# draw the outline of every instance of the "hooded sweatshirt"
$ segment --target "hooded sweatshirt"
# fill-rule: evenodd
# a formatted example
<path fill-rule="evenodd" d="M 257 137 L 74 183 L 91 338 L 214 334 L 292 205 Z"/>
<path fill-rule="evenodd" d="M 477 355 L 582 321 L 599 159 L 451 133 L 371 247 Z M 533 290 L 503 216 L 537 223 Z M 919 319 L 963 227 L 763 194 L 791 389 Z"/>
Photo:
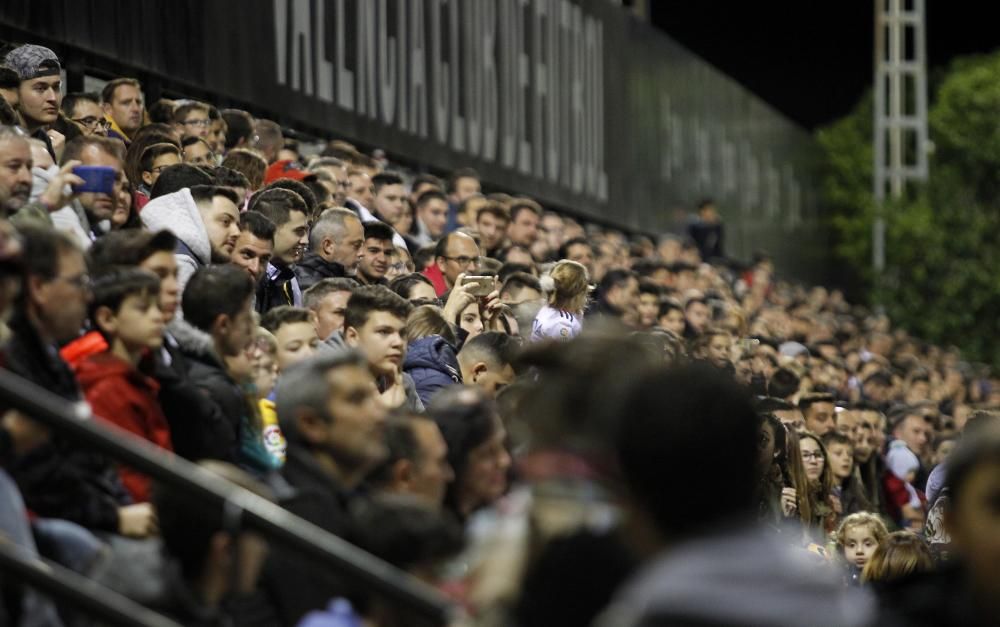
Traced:
<path fill-rule="evenodd" d="M 783 544 L 772 534 L 756 528 L 742 528 L 701 537 L 671 547 L 655 558 L 618 592 L 612 604 L 595 624 L 599 627 L 631 627 L 682 624 L 753 627 L 796 627 L 803 624 L 818 627 L 859 627 L 872 624 L 875 602 L 865 590 L 844 588 L 832 569 L 818 563 L 805 552 Z"/>
<path fill-rule="evenodd" d="M 175 255 L 178 266 L 178 286 L 182 294 L 188 281 L 198 268 L 207 265 L 211 262 L 211 246 L 202 217 L 189 189 L 185 188 L 176 192 L 162 196 L 150 201 L 142 210 L 140 217 L 144 227 L 152 231 L 167 230 L 174 234 L 179 240 Z"/>
<path fill-rule="evenodd" d="M 454 348 L 442 336 L 434 335 L 413 341 L 409 344 L 403 367 L 405 373 L 412 377 L 416 391 L 422 403 L 427 407 L 432 396 L 442 388 L 461 383 L 462 379 Z"/>
<path fill-rule="evenodd" d="M 173 451 L 169 426 L 158 401 L 159 385 L 155 380 L 144 375 L 126 361 L 109 352 L 103 352 L 84 359 L 74 366 L 78 380 L 95 415 L 123 429 L 168 451 Z M 125 486 L 135 502 L 147 502 L 150 497 L 148 476 L 123 466 L 119 472 Z"/>

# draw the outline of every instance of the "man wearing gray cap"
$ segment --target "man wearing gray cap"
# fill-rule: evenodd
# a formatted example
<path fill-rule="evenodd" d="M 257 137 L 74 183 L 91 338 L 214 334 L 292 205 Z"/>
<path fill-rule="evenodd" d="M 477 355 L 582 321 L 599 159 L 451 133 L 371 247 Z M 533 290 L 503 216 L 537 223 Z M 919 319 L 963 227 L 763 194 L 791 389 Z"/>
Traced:
<path fill-rule="evenodd" d="M 26 44 L 11 50 L 3 61 L 5 65 L 17 72 L 20 82 L 18 91 L 19 101 L 18 106 L 26 129 L 30 135 L 43 141 L 54 160 L 58 161 L 52 139 L 48 133 L 50 125 L 57 121 L 62 96 L 61 91 L 60 63 L 54 52 L 47 48 L 30 44 Z"/>

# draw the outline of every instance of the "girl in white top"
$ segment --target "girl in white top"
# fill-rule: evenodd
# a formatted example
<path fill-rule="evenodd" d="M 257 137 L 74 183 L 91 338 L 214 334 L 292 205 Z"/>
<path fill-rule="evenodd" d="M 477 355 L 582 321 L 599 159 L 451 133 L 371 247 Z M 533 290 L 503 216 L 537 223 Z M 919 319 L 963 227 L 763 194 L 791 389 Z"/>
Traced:
<path fill-rule="evenodd" d="M 535 342 L 549 339 L 568 340 L 578 335 L 581 331 L 583 312 L 586 305 L 589 292 L 589 278 L 587 270 L 582 264 L 568 260 L 561 260 L 554 265 L 548 274 L 540 279 L 541 286 L 547 297 L 548 304 L 539 311 L 533 322 L 531 341 Z"/>

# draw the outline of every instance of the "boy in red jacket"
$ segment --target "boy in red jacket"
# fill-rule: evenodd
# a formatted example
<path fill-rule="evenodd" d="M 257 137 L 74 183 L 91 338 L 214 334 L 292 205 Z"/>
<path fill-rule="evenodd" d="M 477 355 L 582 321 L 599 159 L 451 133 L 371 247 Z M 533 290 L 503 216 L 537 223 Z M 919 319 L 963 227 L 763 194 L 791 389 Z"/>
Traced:
<path fill-rule="evenodd" d="M 159 280 L 152 272 L 134 268 L 111 270 L 96 278 L 93 285 L 93 299 L 89 307 L 91 324 L 107 341 L 108 349 L 89 356 L 74 365 L 77 378 L 95 415 L 167 450 L 172 450 L 169 427 L 157 397 L 159 389 L 157 382 L 139 371 L 138 365 L 144 354 L 151 350 L 158 350 L 163 343 L 164 317 L 158 304 Z M 125 486 L 136 503 L 149 501 L 149 478 L 128 467 L 121 467 L 119 471 Z"/>

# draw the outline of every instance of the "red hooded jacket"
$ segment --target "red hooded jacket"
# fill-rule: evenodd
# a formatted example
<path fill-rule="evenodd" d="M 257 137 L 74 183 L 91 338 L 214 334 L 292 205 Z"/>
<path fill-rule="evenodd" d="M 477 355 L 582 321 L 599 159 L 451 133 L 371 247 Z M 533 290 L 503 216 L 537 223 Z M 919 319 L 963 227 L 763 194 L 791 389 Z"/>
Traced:
<path fill-rule="evenodd" d="M 95 415 L 119 427 L 168 451 L 173 451 L 169 427 L 158 400 L 159 385 L 155 380 L 142 374 L 126 361 L 106 351 L 83 358 L 73 366 L 76 376 Z M 136 503 L 149 501 L 149 477 L 130 468 L 120 467 L 119 471 L 122 481 Z"/>

